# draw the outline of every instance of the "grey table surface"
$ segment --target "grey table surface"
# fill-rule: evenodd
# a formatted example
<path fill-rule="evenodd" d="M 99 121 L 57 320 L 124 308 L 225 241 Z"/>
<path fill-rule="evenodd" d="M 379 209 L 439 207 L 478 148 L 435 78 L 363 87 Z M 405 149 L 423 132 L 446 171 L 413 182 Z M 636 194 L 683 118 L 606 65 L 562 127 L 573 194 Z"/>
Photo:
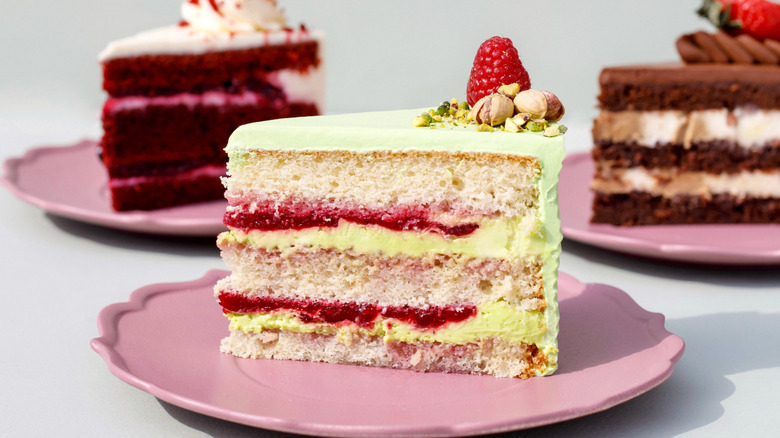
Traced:
<path fill-rule="evenodd" d="M 110 303 L 126 301 L 132 291 L 147 284 L 197 279 L 209 269 L 224 269 L 213 238 L 175 238 L 130 233 L 94 226 L 52 215 L 16 199 L 8 190 L 0 190 L 0 237 L 4 243 L 1 254 L 6 281 L 0 313 L 0 340 L 4 358 L 0 363 L 0 436 L 228 436 L 279 436 L 284 434 L 251 428 L 197 414 L 162 401 L 112 376 L 103 360 L 88 345 L 97 334 L 96 315 Z M 666 315 L 666 328 L 686 340 L 686 351 L 668 380 L 647 393 L 608 410 L 574 420 L 516 433 L 517 436 L 687 436 L 768 435 L 780 425 L 777 414 L 780 398 L 780 276 L 777 269 L 686 266 L 636 258 L 564 240 L 560 269 L 583 282 L 605 283 L 626 291 L 643 308 Z M 573 122 L 568 140 L 570 153 L 586 149 L 587 123 Z M 41 133 L 37 132 L 4 144 L 5 156 L 20 156 Z M 75 121 L 72 134 L 60 144 L 76 140 L 81 129 Z M 20 121 L 15 126 L 22 129 L 25 122 Z"/>

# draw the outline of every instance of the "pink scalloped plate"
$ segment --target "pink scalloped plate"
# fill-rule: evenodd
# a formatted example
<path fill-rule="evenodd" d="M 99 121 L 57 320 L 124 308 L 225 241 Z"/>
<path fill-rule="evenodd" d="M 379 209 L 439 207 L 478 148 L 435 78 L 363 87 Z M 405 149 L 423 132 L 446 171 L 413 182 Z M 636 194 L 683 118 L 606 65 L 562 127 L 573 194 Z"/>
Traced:
<path fill-rule="evenodd" d="M 462 436 L 523 429 L 567 420 L 610 408 L 654 388 L 668 378 L 685 349 L 682 339 L 664 329 L 664 316 L 643 310 L 624 292 L 606 285 L 580 283 L 562 272 L 559 281 L 560 312 L 559 369 L 554 375 L 524 380 L 464 375 L 415 373 L 411 371 L 304 362 L 242 359 L 218 352 L 220 339 L 227 335 L 227 321 L 213 295 L 213 284 L 228 272 L 212 270 L 196 281 L 150 285 L 134 291 L 128 302 L 109 305 L 98 316 L 99 338 L 92 339 L 91 347 L 104 358 L 111 372 L 122 380 L 165 401 L 202 414 L 265 429 L 321 436 Z"/>
<path fill-rule="evenodd" d="M 564 161 L 559 184 L 559 201 L 563 235 L 568 239 L 615 251 L 641 256 L 674 261 L 697 263 L 741 265 L 769 265 L 780 264 L 780 224 L 754 224 L 673 225 L 622 227 L 605 224 L 590 224 L 593 195 L 589 188 L 594 171 L 594 165 L 589 153 L 569 155 Z"/>
<path fill-rule="evenodd" d="M 107 175 L 97 156 L 97 145 L 95 141 L 85 140 L 73 145 L 42 147 L 29 150 L 23 157 L 7 159 L 4 164 L 4 174 L 0 182 L 19 198 L 50 213 L 83 222 L 122 230 L 156 234 L 186 236 L 213 236 L 225 229 L 222 219 L 227 203 L 223 200 L 150 211 L 115 212 L 111 207 L 110 194 L 107 187 Z"/>

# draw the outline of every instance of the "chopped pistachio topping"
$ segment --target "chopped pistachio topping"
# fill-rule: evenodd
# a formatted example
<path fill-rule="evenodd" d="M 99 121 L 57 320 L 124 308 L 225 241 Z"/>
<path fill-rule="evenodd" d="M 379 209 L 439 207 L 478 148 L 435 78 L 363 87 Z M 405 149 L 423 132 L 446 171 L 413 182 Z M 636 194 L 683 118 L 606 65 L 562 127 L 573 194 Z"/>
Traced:
<path fill-rule="evenodd" d="M 505 95 L 513 99 L 520 91 L 520 86 L 517 82 L 512 84 L 505 84 L 498 88 L 498 93 Z"/>
<path fill-rule="evenodd" d="M 425 127 L 430 125 L 430 123 L 422 116 L 418 116 L 414 118 L 413 122 L 413 126 L 418 127 Z"/>
<path fill-rule="evenodd" d="M 526 123 L 525 127 L 529 130 L 533 132 L 540 132 L 544 131 L 547 127 L 547 125 L 546 121 L 537 121 L 533 120 Z"/>
<path fill-rule="evenodd" d="M 548 102 L 552 100 L 560 107 L 558 111 L 548 117 L 523 111 L 521 107 L 517 105 L 517 100 L 514 101 L 514 108 L 509 107 L 507 111 L 508 116 L 504 119 L 504 115 L 486 120 L 474 111 L 467 102 L 453 98 L 448 101 L 444 101 L 435 108 L 430 109 L 413 120 L 413 127 L 436 127 L 457 126 L 476 125 L 476 130 L 480 132 L 492 132 L 495 128 L 505 132 L 520 133 L 527 131 L 536 132 L 541 132 L 546 136 L 557 136 L 566 132 L 566 127 L 562 125 L 556 125 L 550 123 L 558 120 L 563 113 L 562 106 L 555 95 L 547 91 L 527 90 L 545 97 Z M 502 85 L 493 96 L 498 96 L 502 99 L 517 97 L 522 94 L 519 83 Z"/>
<path fill-rule="evenodd" d="M 513 121 L 514 120 L 510 118 L 505 121 L 504 128 L 504 130 L 510 132 L 519 132 L 521 128 Z"/>
<path fill-rule="evenodd" d="M 566 132 L 567 128 L 563 125 L 553 125 L 555 126 L 550 126 L 546 128 L 543 132 L 544 137 L 554 137 L 562 134 Z"/>

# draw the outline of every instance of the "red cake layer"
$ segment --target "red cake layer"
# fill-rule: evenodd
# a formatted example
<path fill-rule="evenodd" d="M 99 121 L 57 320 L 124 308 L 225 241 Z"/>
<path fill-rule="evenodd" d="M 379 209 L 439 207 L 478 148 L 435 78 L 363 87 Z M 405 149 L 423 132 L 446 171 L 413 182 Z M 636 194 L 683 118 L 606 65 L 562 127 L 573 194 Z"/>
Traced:
<path fill-rule="evenodd" d="M 319 65 L 317 40 L 279 45 L 272 45 L 248 49 L 217 52 L 193 55 L 146 55 L 134 57 L 111 59 L 103 63 L 103 88 L 113 97 L 133 95 L 159 96 L 187 92 L 195 93 L 210 90 L 220 90 L 233 91 L 241 89 L 261 90 L 266 84 L 269 72 L 287 69 L 303 71 Z"/>
<path fill-rule="evenodd" d="M 222 199 L 224 195 L 224 188 L 219 177 L 211 176 L 201 176 L 193 178 L 182 178 L 175 176 L 151 178 L 147 181 L 132 185 L 125 185 L 110 188 L 112 197 L 112 208 L 117 211 L 142 210 L 151 210 L 187 204 Z"/>
<path fill-rule="evenodd" d="M 151 106 L 130 110 L 105 112 L 103 118 L 104 135 L 101 142 L 102 158 L 111 175 L 147 175 L 156 173 L 154 169 L 156 165 L 165 166 L 190 161 L 226 163 L 227 159 L 224 148 L 232 131 L 242 124 L 276 118 L 317 115 L 319 111 L 315 104 L 288 104 L 282 99 L 277 99 L 267 105 L 253 106 L 208 106 L 202 105 L 191 107 L 185 105 L 167 106 Z M 143 170 L 143 173 L 134 173 L 129 168 Z M 111 107 L 108 101 L 105 108 Z"/>
<path fill-rule="evenodd" d="M 386 209 L 371 209 L 364 207 L 339 206 L 296 202 L 290 202 L 278 204 L 270 201 L 264 203 L 235 205 L 227 211 L 223 219 L 225 225 L 245 231 L 256 230 L 268 231 L 277 230 L 294 230 L 315 227 L 337 227 L 340 219 L 363 225 L 376 225 L 397 231 L 414 231 L 435 232 L 448 236 L 460 237 L 473 233 L 479 226 L 475 222 L 456 225 L 448 225 L 430 220 L 428 211 L 422 206 L 401 205 Z"/>
<path fill-rule="evenodd" d="M 295 312 L 299 319 L 306 323 L 327 323 L 331 324 L 352 323 L 369 329 L 379 317 L 392 318 L 409 324 L 419 329 L 433 330 L 450 323 L 463 321 L 476 315 L 477 307 L 470 305 L 446 306 L 431 306 L 424 308 L 415 308 L 408 306 L 379 306 L 374 304 L 350 302 L 329 302 L 312 300 L 266 296 L 248 296 L 232 291 L 219 291 L 219 302 L 225 313 L 240 313 L 244 314 L 267 313 L 282 310 Z"/>

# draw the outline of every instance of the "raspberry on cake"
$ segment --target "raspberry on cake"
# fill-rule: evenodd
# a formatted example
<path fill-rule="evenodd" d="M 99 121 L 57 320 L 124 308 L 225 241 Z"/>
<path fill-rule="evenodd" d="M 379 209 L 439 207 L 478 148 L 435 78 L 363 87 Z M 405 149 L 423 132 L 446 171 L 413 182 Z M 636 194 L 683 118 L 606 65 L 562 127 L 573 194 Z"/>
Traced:
<path fill-rule="evenodd" d="M 747 34 L 735 36 L 719 31 L 713 34 L 699 32 L 681 37 L 676 44 L 684 63 L 622 66 L 605 68 L 599 78 L 601 89 L 599 100 L 601 111 L 593 126 L 594 148 L 592 154 L 597 169 L 591 186 L 595 193 L 592 222 L 625 225 L 716 223 L 780 223 L 780 61 L 780 42 L 768 39 L 758 40 Z"/>
<path fill-rule="evenodd" d="M 477 51 L 467 85 L 467 101 L 469 105 L 473 105 L 482 98 L 497 91 L 500 86 L 508 84 L 518 84 L 521 92 L 530 88 L 530 80 L 527 72 L 520 61 L 518 53 L 511 40 L 507 38 L 495 36 L 482 43 Z"/>
<path fill-rule="evenodd" d="M 109 95 L 102 112 L 104 134 L 100 144 L 102 161 L 107 169 L 113 208 L 118 211 L 138 209 L 147 210 L 222 198 L 224 191 L 219 178 L 225 174 L 226 155 L 224 149 L 231 132 L 241 124 L 284 117 L 316 115 L 323 111 L 324 80 L 321 49 L 323 34 L 302 27 L 295 29 L 285 27 L 285 20 L 274 0 L 239 0 L 215 1 L 184 0 L 182 6 L 183 21 L 178 25 L 152 30 L 110 43 L 99 57 L 103 70 L 103 87 Z"/>

